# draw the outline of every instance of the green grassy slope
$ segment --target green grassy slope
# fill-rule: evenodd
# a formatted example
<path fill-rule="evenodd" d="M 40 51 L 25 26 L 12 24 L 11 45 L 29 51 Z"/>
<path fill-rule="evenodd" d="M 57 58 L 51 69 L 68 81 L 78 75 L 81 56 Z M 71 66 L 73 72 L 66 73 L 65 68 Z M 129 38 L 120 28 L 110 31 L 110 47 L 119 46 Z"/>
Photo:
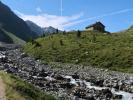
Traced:
<path fill-rule="evenodd" d="M 19 38 L 13 34 L 9 32 L 5 31 L 7 30 L 1 29 L 0 30 L 0 40 L 1 42 L 10 43 L 20 44 L 24 44 L 25 42 L 25 41 Z"/>
<path fill-rule="evenodd" d="M 5 35 L 6 34 L 12 39 L 13 43 L 18 44 L 24 44 L 25 42 L 25 41 L 19 38 L 13 34 L 9 32 L 5 31 Z"/>
<path fill-rule="evenodd" d="M 0 28 L 0 42 L 13 43 L 12 39 Z"/>
<path fill-rule="evenodd" d="M 56 100 L 54 97 L 42 92 L 33 86 L 29 84 L 14 76 L 3 72 L 1 70 L 0 72 L 0 76 L 3 80 L 4 84 L 5 82 L 6 91 L 5 89 L 6 95 L 6 100 Z"/>
<path fill-rule="evenodd" d="M 46 62 L 54 62 L 73 63 L 78 64 L 89 65 L 98 67 L 107 68 L 114 70 L 122 71 L 127 72 L 133 72 L 133 28 L 130 29 L 124 32 L 112 34 L 113 35 L 106 35 L 102 33 L 94 32 L 83 32 L 82 31 L 81 36 L 79 39 L 76 35 L 77 33 L 75 32 L 69 33 L 65 35 L 61 34 L 55 34 L 55 35 L 37 39 L 36 42 L 32 43 L 30 42 L 25 45 L 24 50 L 24 51 L 33 56 L 42 60 Z"/>

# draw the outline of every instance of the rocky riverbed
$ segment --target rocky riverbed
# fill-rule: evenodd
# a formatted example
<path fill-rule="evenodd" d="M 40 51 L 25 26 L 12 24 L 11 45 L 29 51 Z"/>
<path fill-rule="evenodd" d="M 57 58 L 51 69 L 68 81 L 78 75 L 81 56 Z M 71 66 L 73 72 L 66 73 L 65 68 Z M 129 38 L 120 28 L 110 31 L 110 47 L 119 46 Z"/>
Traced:
<path fill-rule="evenodd" d="M 21 51 L 20 46 L 15 46 L 9 45 L 6 47 L 0 48 L 0 70 L 4 70 L 5 72 L 13 74 L 30 83 L 41 89 L 41 90 L 49 93 L 56 96 L 61 100 L 133 100 L 133 74 L 128 74 L 119 72 L 111 71 L 104 69 L 95 68 L 87 66 L 69 64 L 53 63 L 49 65 L 42 64 L 41 61 L 35 59 L 26 55 L 26 54 Z"/>

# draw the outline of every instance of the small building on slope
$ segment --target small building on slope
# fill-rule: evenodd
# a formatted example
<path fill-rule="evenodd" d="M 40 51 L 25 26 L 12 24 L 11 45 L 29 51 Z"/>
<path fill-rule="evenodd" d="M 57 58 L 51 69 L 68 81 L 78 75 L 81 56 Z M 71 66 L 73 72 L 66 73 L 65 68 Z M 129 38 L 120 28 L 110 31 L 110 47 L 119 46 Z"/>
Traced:
<path fill-rule="evenodd" d="M 86 31 L 94 31 L 105 32 L 105 27 L 101 22 L 97 22 L 93 24 L 86 27 Z"/>

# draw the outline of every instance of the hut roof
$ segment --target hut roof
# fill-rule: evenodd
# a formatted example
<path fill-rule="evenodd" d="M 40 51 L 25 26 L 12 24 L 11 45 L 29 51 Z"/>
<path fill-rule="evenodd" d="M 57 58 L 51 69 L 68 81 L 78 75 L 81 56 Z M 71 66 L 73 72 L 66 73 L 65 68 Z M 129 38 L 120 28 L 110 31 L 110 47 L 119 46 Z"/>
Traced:
<path fill-rule="evenodd" d="M 92 27 L 96 26 L 97 25 L 102 25 L 100 26 L 105 27 L 101 22 L 97 22 L 95 23 L 90 25 L 86 27 L 86 29 Z"/>

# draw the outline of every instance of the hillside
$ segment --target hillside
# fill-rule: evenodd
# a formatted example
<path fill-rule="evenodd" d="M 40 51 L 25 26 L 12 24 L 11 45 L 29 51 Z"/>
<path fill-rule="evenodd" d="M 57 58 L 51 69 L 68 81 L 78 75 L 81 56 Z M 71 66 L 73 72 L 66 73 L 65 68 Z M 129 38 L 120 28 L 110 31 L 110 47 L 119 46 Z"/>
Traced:
<path fill-rule="evenodd" d="M 5 34 L 7 34 L 13 42 L 15 44 L 25 44 L 26 42 L 20 38 L 9 32 L 5 31 L 4 30 Z"/>
<path fill-rule="evenodd" d="M 0 42 L 9 43 L 22 44 L 23 44 L 26 42 L 23 40 L 11 33 L 6 31 L 7 30 L 1 29 L 0 30 Z"/>
<path fill-rule="evenodd" d="M 20 38 L 21 39 L 26 41 L 30 39 L 28 38 L 35 38 L 38 36 L 33 32 L 32 32 L 26 23 L 20 18 L 7 6 L 0 1 L 0 28 L 4 29 L 5 30 L 10 33 L 14 34 L 15 36 Z"/>
<path fill-rule="evenodd" d="M 13 43 L 12 39 L 1 29 L 0 30 L 0 41 L 3 42 L 9 43 Z"/>
<path fill-rule="evenodd" d="M 73 32 L 65 34 L 66 35 L 61 34 L 57 34 L 50 36 L 42 38 L 40 38 L 35 41 L 30 42 L 25 45 L 24 50 L 26 53 L 42 60 L 45 62 L 54 62 L 71 63 L 78 64 L 89 65 L 97 67 L 108 68 L 112 70 L 115 70 L 127 72 L 133 72 L 133 33 L 133 28 L 131 28 L 126 31 L 121 33 L 117 33 L 109 35 L 97 32 L 91 32 L 93 31 L 87 32 L 83 32 L 81 33 L 81 37 L 77 37 L 77 32 Z"/>

